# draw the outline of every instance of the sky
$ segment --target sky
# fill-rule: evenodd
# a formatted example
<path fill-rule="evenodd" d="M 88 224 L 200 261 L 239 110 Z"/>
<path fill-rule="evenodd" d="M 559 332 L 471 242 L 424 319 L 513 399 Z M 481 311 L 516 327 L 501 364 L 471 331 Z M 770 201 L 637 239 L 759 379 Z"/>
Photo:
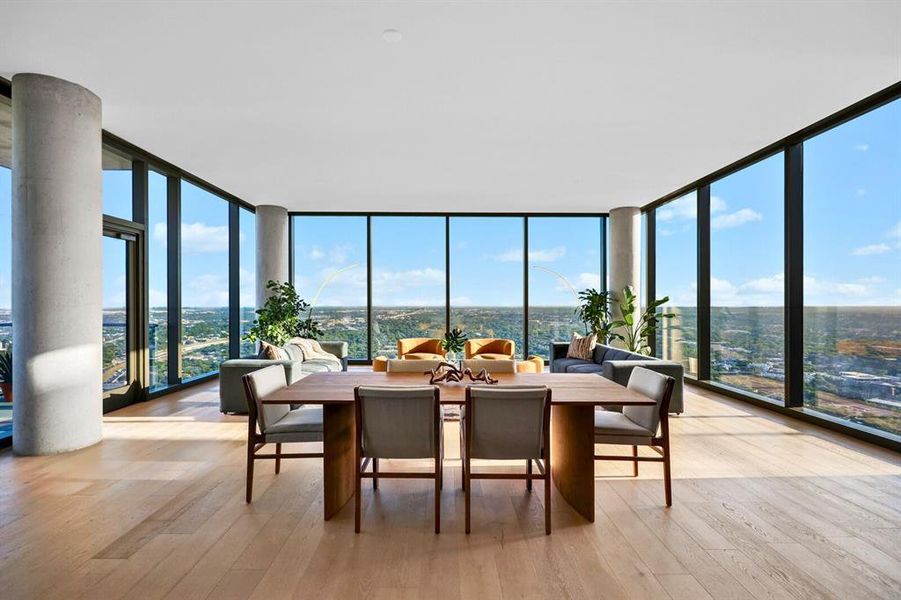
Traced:
<path fill-rule="evenodd" d="M 805 141 L 805 302 L 810 305 L 901 305 L 901 99 Z M 780 306 L 783 300 L 783 256 L 782 155 L 776 155 L 714 183 L 711 188 L 712 304 Z M 444 305 L 444 223 L 441 217 L 373 217 L 373 298 L 376 305 Z M 522 220 L 514 217 L 454 217 L 451 222 L 451 305 L 520 305 L 522 284 Z M 365 217 L 295 217 L 296 282 L 302 295 L 311 301 L 326 278 L 341 269 L 316 300 L 319 305 L 365 305 Z M 558 272 L 576 289 L 600 286 L 599 220 L 594 218 L 531 218 L 529 302 L 533 305 L 573 305 L 574 296 Z M 228 204 L 191 183 L 182 183 L 183 297 L 184 306 L 227 306 Z M 657 209 L 658 296 L 670 295 L 674 304 L 696 304 L 696 212 L 694 194 Z M 150 289 L 152 306 L 164 306 L 166 296 L 166 222 L 165 177 L 150 172 Z M 11 170 L 0 166 L 0 309 L 10 307 Z M 103 177 L 104 212 L 130 219 L 131 173 L 107 170 Z M 254 296 L 253 213 L 241 210 L 241 305 L 252 306 Z M 104 306 L 122 306 L 125 270 L 119 243 L 108 244 L 104 264 Z"/>

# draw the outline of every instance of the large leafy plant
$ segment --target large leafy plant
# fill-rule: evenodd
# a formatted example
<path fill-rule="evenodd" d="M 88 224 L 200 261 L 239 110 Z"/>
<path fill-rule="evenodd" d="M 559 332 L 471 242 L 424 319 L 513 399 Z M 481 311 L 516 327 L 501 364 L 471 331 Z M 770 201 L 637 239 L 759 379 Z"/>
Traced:
<path fill-rule="evenodd" d="M 462 352 L 468 337 L 460 328 L 456 327 L 449 331 L 447 331 L 441 343 L 444 350 L 448 352 L 457 353 Z"/>
<path fill-rule="evenodd" d="M 668 296 L 652 301 L 639 315 L 637 310 L 638 298 L 631 286 L 623 288 L 622 297 L 619 304 L 620 319 L 613 322 L 610 326 L 616 330 L 611 332 L 611 336 L 622 341 L 627 350 L 640 354 L 649 355 L 650 351 L 649 340 L 655 335 L 659 320 L 668 319 L 674 317 L 674 313 L 657 313 L 657 309 L 669 301 Z"/>
<path fill-rule="evenodd" d="M 611 303 L 613 296 L 612 292 L 606 291 L 600 292 L 590 287 L 578 293 L 580 304 L 576 311 L 579 318 L 586 326 L 586 333 L 594 333 L 599 343 L 607 343 L 612 334 L 613 324 L 611 317 Z"/>
<path fill-rule="evenodd" d="M 317 338 L 324 334 L 317 322 L 312 320 L 311 306 L 299 296 L 291 283 L 269 280 L 266 286 L 270 293 L 263 307 L 255 311 L 258 316 L 250 330 L 245 334 L 244 339 L 254 343 L 261 340 L 279 346 L 283 345 L 293 337 Z M 306 318 L 301 315 L 309 313 Z"/>
<path fill-rule="evenodd" d="M 13 366 L 12 347 L 10 344 L 6 349 L 0 350 L 0 383 L 9 384 L 13 384 Z"/>

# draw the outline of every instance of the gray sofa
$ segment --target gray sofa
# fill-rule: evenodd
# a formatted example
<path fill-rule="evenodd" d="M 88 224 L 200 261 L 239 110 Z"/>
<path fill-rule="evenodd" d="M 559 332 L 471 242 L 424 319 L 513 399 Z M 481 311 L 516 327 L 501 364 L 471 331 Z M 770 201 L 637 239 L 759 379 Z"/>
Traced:
<path fill-rule="evenodd" d="M 631 352 L 619 348 L 598 344 L 594 350 L 593 361 L 571 358 L 566 358 L 569 342 L 551 342 L 549 371 L 553 373 L 596 373 L 623 386 L 627 384 L 633 368 L 639 366 L 673 377 L 675 381 L 670 407 L 670 413 L 683 413 L 683 382 L 684 368 L 680 362 L 668 361 Z"/>
<path fill-rule="evenodd" d="M 242 379 L 245 374 L 275 364 L 285 365 L 286 384 L 291 384 L 311 373 L 341 371 L 346 371 L 348 363 L 348 346 L 346 342 L 335 342 L 324 341 L 320 342 L 322 349 L 334 356 L 336 360 L 326 360 L 318 359 L 304 360 L 302 352 L 298 346 L 289 343 L 283 347 L 290 358 L 286 360 L 273 360 L 254 358 L 244 358 L 228 360 L 220 364 L 219 379 L 220 412 L 226 413 L 247 414 L 247 408 Z"/>

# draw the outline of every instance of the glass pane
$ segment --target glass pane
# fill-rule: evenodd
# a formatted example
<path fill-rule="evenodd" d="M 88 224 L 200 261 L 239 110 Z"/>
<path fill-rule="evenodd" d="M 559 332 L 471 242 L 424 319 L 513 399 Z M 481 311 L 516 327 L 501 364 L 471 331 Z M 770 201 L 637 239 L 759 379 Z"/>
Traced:
<path fill-rule="evenodd" d="M 102 197 L 103 213 L 112 216 L 131 221 L 133 217 L 132 204 L 132 159 L 104 146 L 102 153 Z"/>
<path fill-rule="evenodd" d="M 12 143 L 11 128 L 11 107 L 8 99 L 0 95 L 0 350 L 8 348 L 12 341 L 11 292 L 11 198 L 12 192 L 11 169 L 11 147 Z M 0 439 L 12 436 L 12 404 L 0 392 Z"/>
<path fill-rule="evenodd" d="M 168 207 L 167 176 L 151 170 L 148 174 L 148 262 L 150 318 L 149 322 L 150 390 L 163 388 L 169 385 L 168 370 L 168 274 L 167 251 L 167 223 Z"/>
<path fill-rule="evenodd" d="M 244 357 L 252 356 L 256 354 L 255 344 L 242 339 L 252 325 L 255 318 L 256 301 L 255 294 L 255 272 L 256 250 L 255 213 L 241 207 L 239 211 L 239 224 L 240 236 L 239 240 L 240 298 L 240 332 L 241 338 L 240 355 Z"/>
<path fill-rule="evenodd" d="M 299 294 L 313 306 L 313 317 L 323 329 L 325 340 L 344 341 L 348 343 L 350 359 L 367 359 L 366 217 L 320 216 L 299 216 L 293 218 L 294 260 L 294 283 Z"/>
<path fill-rule="evenodd" d="M 576 315 L 579 291 L 588 288 L 601 289 L 601 217 L 543 217 L 529 219 L 529 247 L 528 251 L 529 269 L 529 354 L 548 358 L 551 341 L 569 341 L 574 331 L 584 335 L 586 328 Z"/>
<path fill-rule="evenodd" d="M 524 222 L 523 218 L 479 217 L 455 217 L 450 219 L 451 285 L 451 326 L 463 329 L 470 338 L 501 338 L 514 340 L 518 357 L 523 355 L 523 230 Z"/>
<path fill-rule="evenodd" d="M 445 329 L 445 219 L 441 217 L 373 217 L 371 221 L 373 322 L 372 327 L 373 356 L 395 357 L 397 339 L 415 337 L 442 337 Z"/>
<path fill-rule="evenodd" d="M 102 330 L 103 344 L 102 352 L 103 358 L 103 389 L 108 390 L 121 387 L 129 383 L 127 367 L 127 241 L 107 237 L 103 237 L 103 326 Z"/>
<path fill-rule="evenodd" d="M 805 269 L 804 354 L 804 406 L 895 434 L 901 434 L 901 99 L 889 104 L 804 142 L 804 265 Z"/>
<path fill-rule="evenodd" d="M 781 399 L 784 394 L 784 299 L 783 170 L 784 157 L 779 153 L 711 184 L 711 380 L 775 399 Z"/>
<path fill-rule="evenodd" d="M 181 261 L 182 279 L 181 283 L 182 301 L 182 379 L 191 379 L 218 371 L 219 364 L 228 358 L 229 317 L 228 313 L 229 291 L 228 253 L 229 211 L 228 202 L 186 181 L 181 181 Z"/>
<path fill-rule="evenodd" d="M 656 273 L 656 296 L 661 299 L 667 295 L 670 300 L 663 308 L 663 312 L 674 314 L 673 318 L 661 321 L 656 334 L 656 355 L 661 358 L 682 362 L 688 374 L 697 375 L 697 194 L 693 192 L 655 209 Z"/>

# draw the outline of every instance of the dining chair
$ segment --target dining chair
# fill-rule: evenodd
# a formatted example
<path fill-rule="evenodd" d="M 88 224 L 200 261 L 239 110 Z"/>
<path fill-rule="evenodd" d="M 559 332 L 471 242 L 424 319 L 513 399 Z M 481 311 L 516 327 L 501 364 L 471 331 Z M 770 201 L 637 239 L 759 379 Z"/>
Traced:
<path fill-rule="evenodd" d="M 359 386 L 354 389 L 356 429 L 355 458 L 355 532 L 359 533 L 361 528 L 361 491 L 363 478 L 372 478 L 374 491 L 378 489 L 378 481 L 382 478 L 434 478 L 434 530 L 436 534 L 440 532 L 440 491 L 442 486 L 443 440 L 443 423 L 440 410 L 440 392 L 437 386 L 418 386 Z M 430 472 L 380 472 L 378 462 L 381 458 L 394 459 L 433 458 L 435 468 Z M 372 468 L 370 472 L 365 471 L 371 463 Z"/>
<path fill-rule="evenodd" d="M 501 373 L 512 373 L 516 372 L 516 361 L 508 359 L 484 359 L 473 358 L 469 359 L 464 359 L 462 363 L 463 368 L 470 368 L 474 375 L 478 375 L 483 368 L 490 374 Z"/>
<path fill-rule="evenodd" d="M 442 362 L 441 360 L 423 359 L 407 360 L 409 359 L 389 359 L 387 362 L 387 372 L 392 373 L 418 373 L 423 374 L 438 366 Z"/>
<path fill-rule="evenodd" d="M 551 459 L 550 438 L 551 390 L 544 386 L 470 386 L 466 388 L 464 411 L 461 416 L 462 431 L 463 483 L 465 498 L 465 530 L 468 535 L 471 529 L 471 480 L 476 479 L 525 479 L 527 490 L 531 491 L 533 480 L 540 479 L 544 481 L 545 534 L 551 534 Z M 472 473 L 472 459 L 507 460 L 526 460 L 526 473 Z M 532 467 L 533 461 L 540 474 L 533 474 Z"/>
<path fill-rule="evenodd" d="M 633 461 L 633 476 L 638 476 L 638 462 L 663 462 L 663 470 L 666 506 L 672 506 L 670 457 L 671 451 L 668 418 L 669 408 L 675 382 L 674 378 L 640 367 L 634 367 L 626 387 L 656 401 L 654 406 L 624 406 L 621 413 L 600 409 L 595 411 L 595 444 L 632 445 L 632 456 L 595 455 L 594 460 Z M 661 456 L 644 457 L 639 455 L 637 446 L 649 446 Z"/>
<path fill-rule="evenodd" d="M 293 410 L 287 405 L 263 405 L 260 399 L 286 386 L 284 365 L 278 364 L 254 371 L 242 377 L 248 409 L 247 476 L 246 487 L 246 502 L 250 503 L 252 499 L 254 464 L 256 460 L 275 459 L 275 474 L 280 473 L 281 459 L 306 458 L 322 458 L 324 453 L 282 453 L 282 443 L 323 442 L 323 412 L 321 406 L 301 406 Z M 270 442 L 275 444 L 275 454 L 261 454 L 257 452 Z"/>

